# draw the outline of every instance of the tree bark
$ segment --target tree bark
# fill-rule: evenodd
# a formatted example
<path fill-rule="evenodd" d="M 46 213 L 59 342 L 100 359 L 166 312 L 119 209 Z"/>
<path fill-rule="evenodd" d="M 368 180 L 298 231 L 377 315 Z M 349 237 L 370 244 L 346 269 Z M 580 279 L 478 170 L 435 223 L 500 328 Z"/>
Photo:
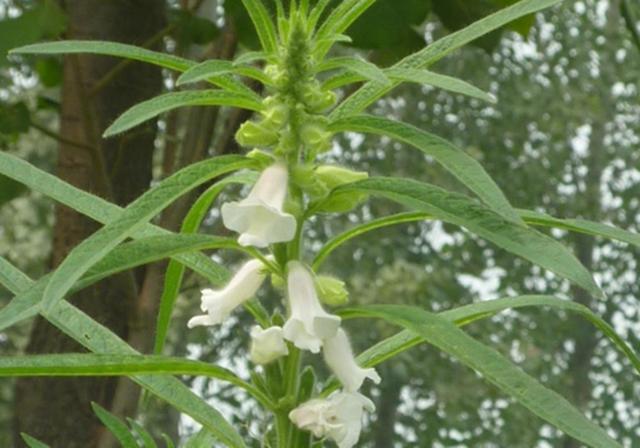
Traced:
<path fill-rule="evenodd" d="M 102 140 L 100 134 L 118 115 L 134 104 L 157 94 L 161 88 L 161 72 L 156 67 L 130 62 L 122 70 L 112 71 L 120 61 L 113 58 L 83 55 L 65 57 L 60 132 L 63 137 L 86 144 L 91 150 L 61 144 L 58 151 L 57 175 L 65 181 L 125 206 L 149 187 L 156 126 L 150 124 L 116 139 Z M 15 446 L 24 446 L 18 433 L 25 432 L 47 443 L 54 448 L 95 447 L 103 429 L 91 410 L 90 402 L 94 401 L 109 409 L 116 385 L 115 378 L 38 379 L 20 379 L 16 385 Z M 68 15 L 68 39 L 112 40 L 142 45 L 164 26 L 164 2 L 160 0 L 67 0 L 62 3 Z M 106 326 L 125 339 L 130 331 L 131 311 L 135 305 L 142 272 L 119 275 L 99 283 L 73 296 L 72 301 L 99 322 Z M 64 206 L 56 206 L 52 266 L 57 266 L 74 247 L 98 228 L 98 224 Z M 80 352 L 84 350 L 41 317 L 35 321 L 26 353 Z"/>

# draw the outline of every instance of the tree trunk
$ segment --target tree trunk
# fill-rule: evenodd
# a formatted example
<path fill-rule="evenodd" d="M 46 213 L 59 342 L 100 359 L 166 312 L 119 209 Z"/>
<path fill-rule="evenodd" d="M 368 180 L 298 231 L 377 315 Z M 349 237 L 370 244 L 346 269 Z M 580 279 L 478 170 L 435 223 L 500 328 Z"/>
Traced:
<path fill-rule="evenodd" d="M 130 62 L 115 71 L 111 70 L 121 63 L 118 59 L 85 55 L 65 57 L 60 133 L 69 140 L 84 143 L 94 149 L 88 150 L 64 144 L 59 147 L 57 173 L 59 177 L 82 189 L 87 190 L 124 206 L 143 193 L 150 183 L 155 131 L 153 124 L 138 128 L 118 139 L 102 140 L 99 135 L 122 112 L 134 104 L 157 94 L 161 88 L 161 72 L 155 67 Z M 16 385 L 16 446 L 24 446 L 17 434 L 25 432 L 38 438 L 55 448 L 95 447 L 102 430 L 91 409 L 91 400 L 110 408 L 116 384 L 115 378 L 66 378 L 19 379 Z M 63 4 L 68 16 L 68 39 L 112 40 L 143 45 L 164 26 L 164 2 L 160 0 L 65 0 Z M 72 296 L 73 302 L 99 322 L 107 326 L 123 338 L 127 337 L 141 277 L 132 273 L 126 273 L 99 283 Z M 74 247 L 99 227 L 96 223 L 64 206 L 56 206 L 52 266 L 57 266 Z M 84 350 L 42 318 L 38 318 L 33 327 L 26 353 L 78 352 Z"/>

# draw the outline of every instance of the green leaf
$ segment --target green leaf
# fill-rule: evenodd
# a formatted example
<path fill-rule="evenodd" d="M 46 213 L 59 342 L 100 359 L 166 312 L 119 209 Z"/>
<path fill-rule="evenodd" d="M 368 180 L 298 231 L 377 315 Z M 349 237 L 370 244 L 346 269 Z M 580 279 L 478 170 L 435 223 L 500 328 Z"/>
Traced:
<path fill-rule="evenodd" d="M 522 0 L 516 4 L 488 16 L 459 31 L 446 36 L 434 42 L 422 50 L 407 57 L 396 64 L 392 68 L 411 69 L 419 69 L 427 67 L 468 43 L 518 18 L 531 14 L 559 3 L 562 0 Z M 389 86 L 381 83 L 370 81 L 345 100 L 331 113 L 330 118 L 336 119 L 351 115 L 357 114 L 395 87 L 399 83 L 394 83 Z"/>
<path fill-rule="evenodd" d="M 325 244 L 316 255 L 312 264 L 313 269 L 316 273 L 324 261 L 333 251 L 348 241 L 366 233 L 377 229 L 399 224 L 425 220 L 431 217 L 428 213 L 418 212 L 408 212 L 406 213 L 400 213 L 389 216 L 376 219 L 356 226 L 334 237 Z"/>
<path fill-rule="evenodd" d="M 27 290 L 31 285 L 32 280 L 25 274 L 14 266 L 7 260 L 4 257 L 0 256 L 0 284 L 4 285 L 8 290 L 15 294 L 18 294 Z"/>
<path fill-rule="evenodd" d="M 152 64 L 165 68 L 181 72 L 186 70 L 195 65 L 196 62 L 172 55 L 150 50 L 132 45 L 114 42 L 102 41 L 76 40 L 69 40 L 65 41 L 48 42 L 29 45 L 13 49 L 10 54 L 79 54 L 86 53 L 110 56 L 120 57 Z"/>
<path fill-rule="evenodd" d="M 361 58 L 347 57 L 337 57 L 335 58 L 327 59 L 318 65 L 317 71 L 320 72 L 337 69 L 344 69 L 362 76 L 366 80 L 375 80 L 381 83 L 389 83 L 390 81 L 385 72 L 373 64 Z"/>
<path fill-rule="evenodd" d="M 154 345 L 154 353 L 158 354 L 162 353 L 170 325 L 174 306 L 181 288 L 185 268 L 183 264 L 175 260 L 171 260 L 166 271 L 163 292 L 160 301 L 156 324 L 156 333 Z M 232 183 L 247 183 L 252 180 L 255 176 L 246 176 L 234 175 L 226 178 L 216 183 L 207 189 L 194 203 L 186 215 L 183 221 L 180 232 L 184 234 L 189 234 L 197 232 L 202 222 L 219 193 L 228 185 Z"/>
<path fill-rule="evenodd" d="M 177 86 L 200 81 L 210 79 L 216 75 L 227 74 L 235 74 L 245 76 L 257 80 L 266 85 L 271 85 L 271 79 L 260 70 L 254 67 L 244 65 L 240 65 L 235 62 L 224 60 L 209 60 L 197 65 L 188 70 L 179 77 L 177 81 Z"/>
<path fill-rule="evenodd" d="M 384 118 L 364 115 L 345 118 L 331 123 L 330 129 L 334 131 L 347 131 L 364 132 L 387 136 L 413 146 L 432 157 L 479 197 L 486 204 L 503 217 L 517 223 L 522 223 L 522 221 L 500 189 L 486 172 L 479 162 L 446 140 L 410 125 Z"/>
<path fill-rule="evenodd" d="M 177 79 L 176 83 L 178 86 L 203 80 L 208 78 L 214 75 L 230 73 L 234 70 L 234 65 L 231 61 L 214 59 L 205 61 L 192 67 L 186 71 Z"/>
<path fill-rule="evenodd" d="M 334 193 L 357 191 L 367 192 L 390 199 L 416 210 L 428 213 L 437 219 L 464 227 L 473 233 L 492 242 L 498 246 L 570 280 L 579 286 L 599 297 L 604 295 L 589 273 L 568 249 L 553 239 L 532 229 L 516 224 L 464 195 L 447 191 L 433 185 L 412 180 L 393 178 L 372 178 L 337 188 Z"/>
<path fill-rule="evenodd" d="M 192 189 L 216 177 L 229 172 L 251 167 L 253 163 L 251 160 L 237 156 L 219 156 L 191 165 L 177 172 L 146 192 L 127 207 L 120 215 L 119 219 L 106 225 L 74 248 L 67 257 L 54 272 L 44 294 L 45 296 L 44 306 L 49 307 L 63 298 L 77 280 L 97 262 L 107 254 L 119 243 L 136 232 L 153 217 L 178 198 Z"/>
<path fill-rule="evenodd" d="M 169 54 L 154 51 L 131 45 L 114 42 L 99 41 L 67 40 L 69 41 L 49 42 L 29 45 L 12 50 L 10 54 L 80 54 L 85 53 L 119 57 L 130 59 L 151 64 L 179 72 L 183 72 L 196 65 L 197 62 L 186 59 Z M 248 95 L 255 94 L 250 88 L 228 76 L 217 76 L 207 79 L 207 81 L 230 91 Z"/>
<path fill-rule="evenodd" d="M 124 209 L 120 207 L 75 187 L 50 174 L 43 171 L 23 160 L 8 153 L 0 152 L 0 173 L 5 175 L 23 184 L 29 188 L 55 200 L 103 224 L 118 220 Z M 199 254 L 186 254 L 175 257 L 182 263 L 207 278 L 212 284 L 217 285 L 227 280 L 217 275 L 219 268 L 206 256 Z M 172 235 L 169 231 L 151 224 L 147 224 L 138 231 L 134 233 L 133 238 L 141 238 L 162 235 Z"/>
<path fill-rule="evenodd" d="M 370 7 L 374 4 L 375 0 L 342 0 L 332 11 L 327 18 L 319 28 L 315 37 L 317 44 L 315 51 L 316 56 L 318 60 L 322 60 L 333 44 L 332 36 L 341 34 Z"/>
<path fill-rule="evenodd" d="M 275 28 L 268 11 L 261 0 L 241 0 L 248 13 L 253 23 L 262 47 L 267 53 L 275 53 L 277 50 L 277 38 Z"/>
<path fill-rule="evenodd" d="M 461 327 L 477 320 L 491 317 L 507 309 L 516 309 L 528 307 L 547 307 L 576 313 L 593 324 L 614 343 L 617 349 L 627 357 L 634 367 L 640 374 L 640 359 L 633 349 L 627 345 L 611 326 L 585 306 L 570 300 L 564 300 L 552 296 L 536 295 L 521 296 L 484 301 L 463 306 L 437 314 Z M 382 341 L 359 355 L 358 360 L 362 365 L 374 366 L 424 341 L 424 339 L 407 330 L 403 331 Z M 344 313 L 340 313 L 347 319 L 350 313 L 347 309 Z"/>
<path fill-rule="evenodd" d="M 188 439 L 184 447 L 185 448 L 198 448 L 211 447 L 215 446 L 216 439 L 212 435 L 208 430 L 202 429 L 195 435 Z"/>
<path fill-rule="evenodd" d="M 24 441 L 29 448 L 49 448 L 49 446 L 25 433 L 20 433 L 21 436 Z"/>
<path fill-rule="evenodd" d="M 178 254 L 209 249 L 232 249 L 244 252 L 251 252 L 241 246 L 233 239 L 197 234 L 186 235 L 182 234 L 167 235 L 147 237 L 123 244 L 119 246 L 89 269 L 86 273 L 72 289 L 74 291 L 85 287 L 113 274 L 162 259 L 171 257 Z M 226 278 L 227 271 L 219 265 L 217 274 L 218 278 Z"/>
<path fill-rule="evenodd" d="M 171 377 L 152 375 L 136 375 L 131 378 L 143 387 L 179 410 L 189 415 L 218 437 L 219 441 L 230 447 L 245 447 L 242 439 L 232 426 L 228 423 L 220 413 L 195 394 L 177 379 Z M 98 323 L 66 301 L 61 301 L 44 315 L 48 320 L 62 331 L 93 352 L 100 353 L 131 355 L 139 354 L 126 343 L 108 329 Z"/>
<path fill-rule="evenodd" d="M 513 364 L 498 352 L 471 337 L 444 318 L 416 307 L 393 305 L 376 305 L 354 309 L 353 314 L 362 317 L 373 317 L 380 318 L 405 328 L 479 373 L 489 382 L 508 394 L 532 412 L 572 437 L 594 448 L 623 448 L 616 441 L 609 437 L 605 431 L 593 423 L 559 394 L 545 387 Z"/>
<path fill-rule="evenodd" d="M 6 56 L 10 49 L 17 46 L 29 44 L 45 38 L 57 37 L 66 27 L 66 17 L 58 3 L 52 0 L 44 0 L 25 12 L 21 15 L 15 18 L 5 18 L 0 21 L 0 66 L 6 65 L 7 61 Z"/>
<path fill-rule="evenodd" d="M 527 210 L 518 210 L 521 217 L 528 223 L 532 225 L 557 228 L 615 240 L 621 241 L 635 246 L 640 248 L 640 234 L 620 229 L 614 226 L 599 223 L 581 219 L 561 219 L 553 217 L 543 213 Z"/>
<path fill-rule="evenodd" d="M 117 118 L 113 124 L 104 132 L 104 137 L 112 136 L 130 129 L 162 113 L 176 108 L 190 106 L 222 106 L 237 107 L 255 111 L 259 111 L 263 109 L 262 103 L 252 96 L 239 93 L 220 90 L 199 90 L 195 91 L 173 92 L 161 95 L 133 106 Z"/>
<path fill-rule="evenodd" d="M 141 425 L 133 419 L 127 417 L 127 421 L 132 429 L 140 438 L 142 442 L 142 448 L 157 448 L 157 445 L 154 440 L 150 433 Z"/>
<path fill-rule="evenodd" d="M 462 80 L 452 77 L 431 72 L 426 70 L 416 69 L 410 69 L 393 68 L 385 70 L 385 74 L 392 79 L 404 82 L 409 82 L 434 86 L 451 92 L 458 93 L 492 103 L 496 103 L 496 98 L 492 95 Z"/>
<path fill-rule="evenodd" d="M 124 448 L 139 448 L 137 442 L 134 437 L 130 432 L 126 424 L 95 402 L 92 402 L 91 405 L 94 412 L 100 420 L 122 446 Z"/>
<path fill-rule="evenodd" d="M 163 433 L 161 436 L 165 442 L 165 447 L 168 448 L 175 448 L 175 445 L 171 439 L 167 435 Z"/>

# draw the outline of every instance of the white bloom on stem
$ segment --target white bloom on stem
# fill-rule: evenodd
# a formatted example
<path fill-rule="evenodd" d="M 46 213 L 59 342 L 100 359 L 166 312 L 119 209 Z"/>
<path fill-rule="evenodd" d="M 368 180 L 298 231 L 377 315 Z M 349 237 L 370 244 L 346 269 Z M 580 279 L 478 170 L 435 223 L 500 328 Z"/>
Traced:
<path fill-rule="evenodd" d="M 285 324 L 283 329 L 285 338 L 301 349 L 309 350 L 314 353 L 319 352 L 324 340 L 333 337 L 336 333 L 340 325 L 341 319 L 337 316 L 327 313 L 322 307 L 318 298 L 312 273 L 301 263 L 297 261 L 290 261 L 287 266 L 288 271 L 287 284 L 291 316 Z"/>
<path fill-rule="evenodd" d="M 362 426 L 362 418 L 365 411 L 373 412 L 375 407 L 372 401 L 360 393 L 336 391 L 326 399 L 314 399 L 302 404 L 290 412 L 289 417 L 292 422 L 301 429 L 312 432 L 315 437 L 320 438 L 326 437 L 332 440 L 341 448 L 352 448 L 358 442 Z"/>
<path fill-rule="evenodd" d="M 288 355 L 288 349 L 285 341 L 284 341 L 282 328 L 278 326 L 274 326 L 264 329 L 257 325 L 252 327 L 250 334 L 251 338 L 250 357 L 251 361 L 257 364 L 267 364 L 280 357 Z"/>
<path fill-rule="evenodd" d="M 323 348 L 323 352 L 325 361 L 342 384 L 344 388 L 347 392 L 356 392 L 361 386 L 366 378 L 368 378 L 377 384 L 382 380 L 374 368 L 363 368 L 358 365 L 356 361 L 346 332 L 341 327 L 337 332 L 335 336 L 324 341 Z"/>
<path fill-rule="evenodd" d="M 253 259 L 247 262 L 238 270 L 230 281 L 224 288 L 219 290 L 207 289 L 202 289 L 201 304 L 201 309 L 208 314 L 193 317 L 188 322 L 188 327 L 217 325 L 227 318 L 232 311 L 246 301 L 254 296 L 263 282 L 266 276 L 265 268 L 261 261 Z"/>
<path fill-rule="evenodd" d="M 283 211 L 288 188 L 288 173 L 286 165 L 282 163 L 275 163 L 263 171 L 256 183 L 247 197 L 241 201 L 223 204 L 221 210 L 224 226 L 241 234 L 237 242 L 243 246 L 251 246 L 263 248 L 273 243 L 285 242 L 290 241 L 294 238 L 297 224 L 294 216 Z"/>

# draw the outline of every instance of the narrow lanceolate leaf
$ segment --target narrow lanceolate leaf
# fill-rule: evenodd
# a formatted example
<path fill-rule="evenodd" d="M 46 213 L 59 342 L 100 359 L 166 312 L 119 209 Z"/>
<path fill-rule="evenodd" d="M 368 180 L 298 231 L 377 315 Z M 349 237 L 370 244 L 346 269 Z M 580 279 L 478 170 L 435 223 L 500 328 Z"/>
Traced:
<path fill-rule="evenodd" d="M 95 414 L 116 439 L 121 444 L 123 448 L 139 448 L 136 440 L 125 423 L 102 407 L 94 402 L 92 404 L 92 408 Z"/>
<path fill-rule="evenodd" d="M 274 24 L 268 11 L 261 0 L 242 0 L 243 3 L 253 23 L 259 38 L 261 44 L 264 50 L 268 53 L 275 53 L 277 50 L 277 38 Z"/>
<path fill-rule="evenodd" d="M 589 420 L 578 410 L 559 394 L 545 387 L 495 350 L 474 339 L 444 318 L 416 307 L 393 305 L 379 305 L 359 308 L 355 311 L 359 316 L 380 318 L 405 328 L 416 335 L 421 336 L 424 340 L 450 355 L 482 375 L 484 379 L 493 384 L 538 416 L 570 436 L 592 448 L 623 448 L 614 440 L 608 436 L 606 432 Z"/>
<path fill-rule="evenodd" d="M 488 16 L 454 33 L 448 35 L 434 42 L 422 50 L 405 58 L 392 68 L 411 69 L 419 69 L 427 67 L 468 43 L 519 18 L 545 9 L 558 3 L 563 0 L 523 0 L 513 5 Z M 359 113 L 396 86 L 398 82 L 388 85 L 373 81 L 370 81 L 359 89 L 336 108 L 331 114 L 331 118 L 335 119 Z"/>
<path fill-rule="evenodd" d="M 366 192 L 388 198 L 418 211 L 423 211 L 438 219 L 458 225 L 508 251 L 547 269 L 572 282 L 599 297 L 604 295 L 589 273 L 568 249 L 550 237 L 506 219 L 492 210 L 464 195 L 447 191 L 433 185 L 412 180 L 393 178 L 372 178 L 340 187 L 335 190 L 336 195 L 349 192 Z"/>
<path fill-rule="evenodd" d="M 131 418 L 127 418 L 127 421 L 132 429 L 134 433 L 136 433 L 140 439 L 142 443 L 142 448 L 158 448 L 158 446 L 149 432 L 137 422 Z"/>
<path fill-rule="evenodd" d="M 346 118 L 331 123 L 330 128 L 335 131 L 346 131 L 363 132 L 384 135 L 403 142 L 415 147 L 427 155 L 432 157 L 479 197 L 488 206 L 505 218 L 517 223 L 523 222 L 500 189 L 478 161 L 446 140 L 410 125 L 385 118 L 366 115 L 360 115 Z"/>
<path fill-rule="evenodd" d="M 121 133 L 163 113 L 176 108 L 190 106 L 225 106 L 236 107 L 256 111 L 262 110 L 263 106 L 254 96 L 220 90 L 199 90 L 195 91 L 173 92 L 165 94 L 137 104 L 122 114 L 104 133 L 104 138 Z"/>
<path fill-rule="evenodd" d="M 200 81 L 216 75 L 230 73 L 233 71 L 234 65 L 231 61 L 225 60 L 207 60 L 188 69 L 177 79 L 176 83 L 179 87 L 184 84 Z"/>
<path fill-rule="evenodd" d="M 561 219 L 553 217 L 543 213 L 527 210 L 518 210 L 521 217 L 528 223 L 532 225 L 557 228 L 620 241 L 639 247 L 640 247 L 640 234 L 623 230 L 614 226 L 590 221 L 581 219 Z"/>
<path fill-rule="evenodd" d="M 205 402 L 177 379 L 164 377 L 139 375 L 132 378 L 136 382 L 149 391 L 199 422 L 213 434 L 217 435 L 221 442 L 232 448 L 241 448 L 245 446 L 240 436 L 219 412 Z M 44 315 L 50 322 L 85 347 L 95 353 L 134 355 L 140 355 L 133 348 L 109 330 L 66 301 L 60 301 L 48 314 Z M 29 278 L 28 291 L 33 291 L 35 284 Z"/>
<path fill-rule="evenodd" d="M 363 59 L 352 57 L 335 57 L 337 58 L 328 59 L 319 64 L 316 70 L 320 72 L 337 69 L 343 69 L 361 76 L 366 80 L 375 80 L 381 83 L 389 83 L 390 81 L 385 72 L 374 64 Z"/>
<path fill-rule="evenodd" d="M 530 296 L 521 296 L 484 301 L 463 306 L 437 314 L 461 327 L 480 319 L 488 318 L 508 309 L 515 309 L 535 307 L 544 307 L 571 312 L 577 314 L 590 322 L 612 341 L 617 349 L 629 360 L 640 375 L 640 359 L 637 354 L 615 331 L 612 327 L 588 308 L 578 303 L 568 300 L 561 299 L 551 296 L 534 295 Z M 363 365 L 374 366 L 424 341 L 422 337 L 407 330 L 403 331 L 382 341 L 359 355 L 358 359 Z M 342 315 L 347 318 L 351 312 L 347 310 Z"/>
<path fill-rule="evenodd" d="M 457 93 L 492 103 L 496 103 L 496 98 L 492 95 L 460 79 L 440 74 L 425 70 L 415 69 L 392 68 L 384 71 L 387 76 L 395 81 L 408 82 L 428 85 L 446 90 L 455 93 Z"/>
<path fill-rule="evenodd" d="M 96 41 L 69 40 L 67 41 L 49 42 L 29 45 L 14 49 L 9 53 L 16 54 L 74 54 L 85 53 L 119 57 L 125 58 L 148 63 L 176 71 L 184 71 L 196 64 L 195 62 L 169 54 L 158 52 L 135 46 L 116 42 Z"/>
<path fill-rule="evenodd" d="M 176 71 L 183 72 L 196 65 L 197 62 L 186 59 L 169 54 L 154 51 L 131 45 L 114 42 L 96 41 L 87 40 L 83 41 L 68 40 L 68 41 L 49 42 L 25 46 L 12 50 L 12 53 L 21 54 L 73 54 L 84 53 L 120 57 L 152 64 L 164 68 Z M 206 81 L 225 89 L 250 95 L 252 91 L 242 83 L 229 76 L 222 76 L 209 77 Z"/>
<path fill-rule="evenodd" d="M 195 66 L 185 72 L 178 78 L 177 83 L 178 87 L 182 85 L 211 79 L 217 76 L 234 74 L 248 77 L 257 80 L 266 85 L 272 84 L 272 80 L 260 70 L 254 67 L 245 65 L 239 65 L 235 62 L 223 60 L 209 60 Z"/>
<path fill-rule="evenodd" d="M 157 318 L 156 327 L 156 333 L 154 345 L 154 353 L 158 354 L 162 353 L 170 325 L 174 306 L 181 288 L 185 270 L 185 266 L 181 263 L 175 260 L 171 260 L 166 271 L 163 292 L 160 301 Z M 211 205 L 223 189 L 228 185 L 234 183 L 248 183 L 255 180 L 255 175 L 234 175 L 226 178 L 213 185 L 198 198 L 192 206 L 183 221 L 180 232 L 183 234 L 191 234 L 197 232 Z"/>
<path fill-rule="evenodd" d="M 31 281 L 29 277 L 17 268 L 13 266 L 10 262 L 1 256 L 0 257 L 0 284 L 7 288 L 12 294 L 17 294 L 24 291 L 29 288 Z"/>
<path fill-rule="evenodd" d="M 376 1 L 374 0 L 345 0 L 335 7 L 325 21 L 320 27 L 315 37 L 315 41 L 318 42 L 315 52 L 318 60 L 321 60 L 331 47 L 333 43 L 330 38 L 335 35 L 341 34 Z"/>
<path fill-rule="evenodd" d="M 252 166 L 253 162 L 245 158 L 237 156 L 222 156 L 206 160 L 189 166 L 179 171 L 146 192 L 126 208 L 121 214 L 118 220 L 110 223 L 96 232 L 73 249 L 68 256 L 54 272 L 45 292 L 45 307 L 49 307 L 63 298 L 77 280 L 95 264 L 126 238 L 132 235 L 152 218 L 175 200 L 187 192 L 213 178 L 234 171 Z"/>
<path fill-rule="evenodd" d="M 34 190 L 52 198 L 103 224 L 110 222 L 117 221 L 123 212 L 122 208 L 105 200 L 77 188 L 51 175 L 8 153 L 0 152 L 0 172 L 10 173 L 12 177 Z M 44 290 L 52 274 L 41 278 L 32 286 L 29 278 L 0 256 L 0 280 L 12 292 L 17 295 L 11 302 L 0 310 L 0 331 L 20 321 L 34 316 L 40 311 Z M 197 253 L 180 253 L 171 256 L 185 266 L 204 277 L 212 285 L 220 285 L 228 279 L 228 273 L 225 269 L 205 255 Z M 138 239 L 159 236 L 169 237 L 175 234 L 151 224 L 146 224 L 131 236 Z M 91 279 L 95 280 L 104 276 L 92 269 L 90 278 L 83 278 L 73 287 L 76 289 L 88 285 Z M 109 256 L 119 258 L 118 253 L 124 245 L 110 253 L 104 262 L 107 266 Z"/>
<path fill-rule="evenodd" d="M 186 386 L 176 378 L 153 375 L 134 375 L 132 379 L 150 392 L 200 423 L 210 432 L 218 437 L 220 443 L 233 448 L 241 448 L 245 445 L 237 431 L 224 418 L 220 413 L 195 394 Z M 44 315 L 48 320 L 62 331 L 93 352 L 100 353 L 131 355 L 139 354 L 126 343 L 108 329 L 98 323 L 66 301 L 61 301 Z"/>
<path fill-rule="evenodd" d="M 29 448 L 49 448 L 49 446 L 38 440 L 24 433 L 21 433 L 21 436 L 26 444 Z"/>

